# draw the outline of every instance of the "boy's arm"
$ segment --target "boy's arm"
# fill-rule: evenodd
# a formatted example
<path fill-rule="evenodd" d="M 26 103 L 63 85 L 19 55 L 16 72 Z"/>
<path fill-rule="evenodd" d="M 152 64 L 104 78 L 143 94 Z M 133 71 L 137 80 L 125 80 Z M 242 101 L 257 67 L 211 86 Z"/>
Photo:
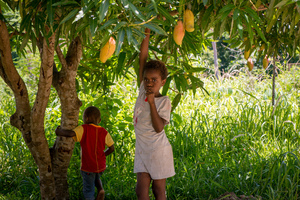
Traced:
<path fill-rule="evenodd" d="M 114 150 L 114 148 L 115 150 L 114 145 L 113 145 L 109 147 L 105 150 L 104 154 L 105 152 L 105 156 L 107 156 L 111 154 Z"/>
<path fill-rule="evenodd" d="M 72 137 L 76 136 L 76 133 L 72 130 L 68 130 L 62 129 L 60 128 L 62 127 L 58 126 L 55 131 L 55 132 L 57 136 Z"/>
<path fill-rule="evenodd" d="M 142 82 L 143 78 L 143 69 L 145 64 L 147 60 L 148 54 L 149 41 L 150 35 L 150 29 L 146 28 L 145 31 L 145 37 L 142 42 L 141 44 L 139 58 L 139 73 L 140 83 Z"/>

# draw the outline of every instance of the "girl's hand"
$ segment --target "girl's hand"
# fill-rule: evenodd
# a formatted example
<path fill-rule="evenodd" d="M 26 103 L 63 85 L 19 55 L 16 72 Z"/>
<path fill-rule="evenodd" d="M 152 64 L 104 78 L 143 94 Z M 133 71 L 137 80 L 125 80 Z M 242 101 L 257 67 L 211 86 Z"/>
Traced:
<path fill-rule="evenodd" d="M 154 100 L 155 96 L 154 92 L 152 92 L 149 88 L 146 92 L 147 100 L 149 104 L 156 102 Z"/>

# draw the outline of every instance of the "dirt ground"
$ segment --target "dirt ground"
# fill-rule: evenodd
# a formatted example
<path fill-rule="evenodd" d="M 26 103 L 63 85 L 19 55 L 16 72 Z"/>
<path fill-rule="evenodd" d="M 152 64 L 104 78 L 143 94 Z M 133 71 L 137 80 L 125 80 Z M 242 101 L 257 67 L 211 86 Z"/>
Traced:
<path fill-rule="evenodd" d="M 213 200 L 262 200 L 262 198 L 260 197 L 255 197 L 251 195 L 250 196 L 240 195 L 240 197 L 238 197 L 235 193 L 231 192 L 227 192 L 223 194 L 219 197 Z"/>

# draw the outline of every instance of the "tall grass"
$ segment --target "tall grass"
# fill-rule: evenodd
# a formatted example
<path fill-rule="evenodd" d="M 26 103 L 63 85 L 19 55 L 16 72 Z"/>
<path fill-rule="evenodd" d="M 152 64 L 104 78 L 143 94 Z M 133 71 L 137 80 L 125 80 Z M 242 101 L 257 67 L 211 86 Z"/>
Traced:
<path fill-rule="evenodd" d="M 166 132 L 173 147 L 176 175 L 167 180 L 167 199 L 213 199 L 228 191 L 238 194 L 251 195 L 267 199 L 299 199 L 299 126 L 300 72 L 294 69 L 292 72 L 284 72 L 277 77 L 276 88 L 276 107 L 271 105 L 272 86 L 271 80 L 267 75 L 263 81 L 257 80 L 255 76 L 244 75 L 216 81 L 209 77 L 202 79 L 210 95 L 206 95 L 199 91 L 195 94 L 188 92 L 172 114 L 171 122 L 166 128 Z M 80 93 L 80 98 L 83 102 L 82 110 L 92 104 L 97 106 L 101 109 L 102 119 L 101 126 L 105 127 L 111 134 L 115 142 L 116 151 L 107 158 L 108 167 L 102 177 L 107 199 L 136 199 L 134 190 L 136 181 L 133 169 L 135 139 L 132 121 L 132 112 L 137 94 L 137 88 L 132 85 L 132 80 L 124 80 L 112 87 L 111 93 L 102 96 L 96 92 L 88 95 Z M 0 110 L 2 117 L 0 123 L 3 128 L 0 132 L 0 157 L 1 161 L 0 198 L 23 199 L 39 199 L 38 175 L 36 167 L 25 144 L 19 133 L 9 125 L 9 117 L 13 112 L 14 106 L 12 98 L 7 94 L 7 100 L 1 97 Z M 71 199 L 82 199 L 82 185 L 79 171 L 80 165 L 80 146 L 76 143 L 69 169 L 69 180 Z M 53 95 L 49 104 L 47 111 L 45 124 L 47 137 L 51 145 L 55 139 L 54 129 L 59 123 L 59 100 Z M 169 97 L 173 98 L 177 94 L 169 93 Z"/>

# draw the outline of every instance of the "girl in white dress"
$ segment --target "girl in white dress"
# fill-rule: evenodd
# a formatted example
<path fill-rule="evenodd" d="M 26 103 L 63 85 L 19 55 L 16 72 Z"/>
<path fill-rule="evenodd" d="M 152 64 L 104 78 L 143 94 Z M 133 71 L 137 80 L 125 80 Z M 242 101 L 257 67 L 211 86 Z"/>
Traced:
<path fill-rule="evenodd" d="M 136 102 L 134 112 L 134 125 L 136 137 L 136 143 L 134 167 L 134 173 L 137 173 L 137 178 L 136 193 L 139 200 L 149 200 L 149 188 L 152 181 L 152 190 L 156 200 L 166 200 L 166 193 L 165 189 L 166 185 L 166 178 L 176 175 L 175 174 L 172 149 L 164 130 L 164 126 L 168 124 L 170 119 L 171 105 L 169 98 L 160 94 L 160 88 L 165 84 L 168 72 L 164 63 L 157 60 L 151 60 L 146 63 L 148 55 L 148 49 L 150 33 L 149 29 L 145 29 L 146 36 L 141 45 L 139 65 L 140 66 L 139 70 L 140 84 L 139 95 Z"/>

